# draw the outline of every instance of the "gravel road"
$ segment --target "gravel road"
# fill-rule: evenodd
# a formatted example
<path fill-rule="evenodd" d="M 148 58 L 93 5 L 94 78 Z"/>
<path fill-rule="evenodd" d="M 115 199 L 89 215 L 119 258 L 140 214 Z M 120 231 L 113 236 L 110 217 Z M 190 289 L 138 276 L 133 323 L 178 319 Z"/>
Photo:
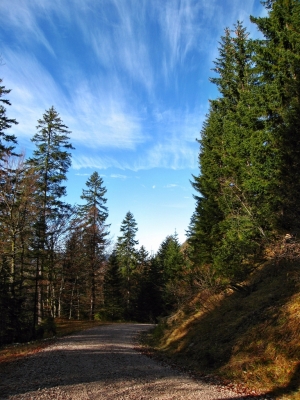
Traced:
<path fill-rule="evenodd" d="M 111 324 L 97 327 L 63 338 L 36 354 L 28 357 L 10 365 L 0 376 L 0 399 L 23 400 L 36 399 L 63 399 L 67 400 L 118 399 L 204 399 L 242 399 L 239 395 L 220 387 L 193 380 L 186 375 L 145 356 L 134 349 L 134 338 L 139 332 L 149 329 L 152 325 L 142 324 Z"/>

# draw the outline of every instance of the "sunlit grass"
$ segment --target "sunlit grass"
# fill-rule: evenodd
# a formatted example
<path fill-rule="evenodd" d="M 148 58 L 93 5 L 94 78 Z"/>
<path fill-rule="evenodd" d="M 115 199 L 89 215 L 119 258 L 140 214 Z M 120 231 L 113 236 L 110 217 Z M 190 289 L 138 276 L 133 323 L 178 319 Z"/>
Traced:
<path fill-rule="evenodd" d="M 228 291 L 220 295 L 212 294 L 211 298 L 203 302 L 200 296 L 189 305 L 166 321 L 164 328 L 151 340 L 155 348 L 180 366 L 201 374 L 214 374 L 228 381 L 237 383 L 262 393 L 269 393 L 277 399 L 300 399 L 300 271 L 297 263 L 282 263 L 277 266 L 267 263 L 253 274 L 245 284 L 251 289 L 247 293 Z"/>

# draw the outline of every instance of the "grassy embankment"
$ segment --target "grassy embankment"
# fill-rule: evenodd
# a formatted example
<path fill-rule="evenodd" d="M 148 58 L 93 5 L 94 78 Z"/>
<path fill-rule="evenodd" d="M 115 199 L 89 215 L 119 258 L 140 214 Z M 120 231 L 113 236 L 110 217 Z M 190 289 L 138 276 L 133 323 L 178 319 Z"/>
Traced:
<path fill-rule="evenodd" d="M 211 374 L 262 393 L 269 393 L 272 398 L 289 399 L 300 399 L 300 273 L 299 263 L 282 260 L 276 264 L 269 262 L 261 267 L 244 283 L 246 290 L 240 291 L 227 290 L 218 294 L 212 294 L 204 291 L 166 321 L 163 325 L 159 325 L 149 339 L 149 343 L 155 348 L 159 355 L 199 375 Z"/>
<path fill-rule="evenodd" d="M 0 366 L 7 363 L 15 360 L 18 358 L 26 356 L 37 352 L 49 345 L 54 339 L 52 334 L 50 335 L 45 334 L 44 339 L 35 341 L 29 343 L 15 344 L 5 346 L 0 348 Z M 64 336 L 86 329 L 103 324 L 103 322 L 97 321 L 90 321 L 82 320 L 84 321 L 57 319 L 55 320 L 56 328 L 57 332 L 55 337 L 60 337 Z"/>

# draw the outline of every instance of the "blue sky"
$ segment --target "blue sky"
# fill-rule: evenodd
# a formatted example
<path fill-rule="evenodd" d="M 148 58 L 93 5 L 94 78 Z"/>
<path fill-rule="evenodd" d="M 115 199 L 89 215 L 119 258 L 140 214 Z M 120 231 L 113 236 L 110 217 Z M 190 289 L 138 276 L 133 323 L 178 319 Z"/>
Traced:
<path fill-rule="evenodd" d="M 0 0 L 0 52 L 2 59 L 0 75 L 6 88 L 12 89 L 9 98 L 12 104 L 7 114 L 20 123 L 10 131 L 18 137 L 19 148 L 25 150 L 28 158 L 34 147 L 30 140 L 36 132 L 37 120 L 53 105 L 72 132 L 70 141 L 76 149 L 72 154 L 72 166 L 68 174 L 67 189 L 68 195 L 66 200 L 72 204 L 80 204 L 80 196 L 88 178 L 95 170 L 102 176 L 106 187 L 112 240 L 116 240 L 122 220 L 129 209 L 133 213 L 139 228 L 137 239 L 149 251 L 155 252 L 165 237 L 177 231 L 180 242 L 185 241 L 185 233 L 194 209 L 193 190 L 189 181 L 193 174 L 198 174 L 198 157 L 199 147 L 195 139 L 200 137 L 200 132 L 208 107 L 208 99 L 217 97 L 215 86 L 209 83 L 213 61 L 218 55 L 218 42 L 226 27 L 232 27 L 237 20 L 243 21 L 252 36 L 257 36 L 257 30 L 249 21 L 249 15 L 265 15 L 265 11 L 258 0 Z"/>

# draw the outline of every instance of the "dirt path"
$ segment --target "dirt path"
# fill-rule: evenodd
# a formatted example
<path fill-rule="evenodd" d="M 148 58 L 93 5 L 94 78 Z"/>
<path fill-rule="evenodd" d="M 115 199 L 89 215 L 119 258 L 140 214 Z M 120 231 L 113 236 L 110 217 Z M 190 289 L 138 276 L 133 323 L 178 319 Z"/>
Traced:
<path fill-rule="evenodd" d="M 217 399 L 242 398 L 236 394 L 219 387 L 194 381 L 184 374 L 162 365 L 135 351 L 133 347 L 133 339 L 138 332 L 149 329 L 152 325 L 138 324 L 113 324 L 94 328 L 59 340 L 39 353 L 10 365 L 0 376 L 0 399 L 63 399 L 67 400 L 116 399 Z"/>

